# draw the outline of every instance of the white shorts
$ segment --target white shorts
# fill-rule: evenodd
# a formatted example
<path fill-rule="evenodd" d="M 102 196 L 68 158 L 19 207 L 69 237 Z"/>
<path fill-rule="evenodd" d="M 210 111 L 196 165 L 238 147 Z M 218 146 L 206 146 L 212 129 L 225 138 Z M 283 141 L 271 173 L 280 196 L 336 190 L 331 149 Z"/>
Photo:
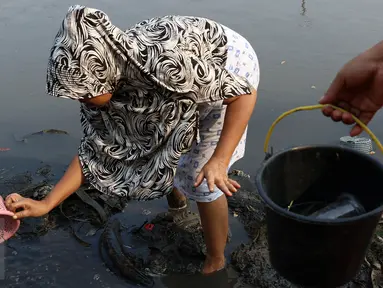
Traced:
<path fill-rule="evenodd" d="M 199 109 L 200 117 L 200 125 L 199 129 L 200 143 L 194 142 L 190 152 L 182 156 L 179 163 L 173 185 L 190 199 L 199 202 L 212 202 L 224 194 L 217 188 L 212 192 L 210 192 L 205 179 L 199 187 L 195 188 L 194 185 L 197 175 L 213 154 L 218 143 L 223 126 L 226 109 L 226 105 L 224 105 L 222 101 L 200 105 Z M 247 40 L 236 32 L 226 27 L 224 27 L 228 40 L 228 54 L 226 68 L 230 72 L 245 77 L 252 85 L 256 90 L 259 83 L 259 65 L 256 53 Z M 235 151 L 232 156 L 229 168 L 238 160 L 244 157 L 247 131 L 247 127 Z"/>

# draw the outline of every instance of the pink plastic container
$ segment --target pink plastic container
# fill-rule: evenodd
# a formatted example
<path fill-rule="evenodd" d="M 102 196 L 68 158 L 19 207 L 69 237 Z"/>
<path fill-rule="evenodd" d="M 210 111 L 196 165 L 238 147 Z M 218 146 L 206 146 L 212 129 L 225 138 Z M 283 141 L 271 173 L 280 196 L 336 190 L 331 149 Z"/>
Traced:
<path fill-rule="evenodd" d="M 16 220 L 14 219 L 13 218 L 14 213 L 10 212 L 6 207 L 4 201 L 4 200 L 0 195 L 0 243 L 2 243 L 10 238 L 16 233 L 19 228 L 20 224 L 20 220 Z"/>

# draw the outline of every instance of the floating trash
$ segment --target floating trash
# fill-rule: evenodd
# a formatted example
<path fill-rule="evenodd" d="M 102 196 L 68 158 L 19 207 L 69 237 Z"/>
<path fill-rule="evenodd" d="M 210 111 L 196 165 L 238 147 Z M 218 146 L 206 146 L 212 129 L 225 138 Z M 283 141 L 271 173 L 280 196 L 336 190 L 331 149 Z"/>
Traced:
<path fill-rule="evenodd" d="M 143 209 L 142 211 L 142 215 L 150 215 L 151 213 L 151 211 L 147 209 Z"/>
<path fill-rule="evenodd" d="M 281 61 L 281 65 L 285 64 L 286 63 L 285 59 L 284 61 Z"/>
<path fill-rule="evenodd" d="M 316 86 L 312 85 L 311 88 L 312 89 L 316 89 Z"/>
<path fill-rule="evenodd" d="M 341 146 L 342 146 L 355 149 L 363 153 L 370 154 L 374 154 L 372 143 L 371 139 L 363 137 L 357 137 L 345 136 L 340 138 L 340 142 Z"/>
<path fill-rule="evenodd" d="M 31 133 L 30 133 L 21 137 L 14 135 L 15 140 L 19 142 L 23 142 L 27 143 L 28 142 L 28 138 L 33 137 L 31 136 L 50 134 L 55 134 L 68 135 L 70 134 L 66 131 L 57 129 L 46 129 Z"/>

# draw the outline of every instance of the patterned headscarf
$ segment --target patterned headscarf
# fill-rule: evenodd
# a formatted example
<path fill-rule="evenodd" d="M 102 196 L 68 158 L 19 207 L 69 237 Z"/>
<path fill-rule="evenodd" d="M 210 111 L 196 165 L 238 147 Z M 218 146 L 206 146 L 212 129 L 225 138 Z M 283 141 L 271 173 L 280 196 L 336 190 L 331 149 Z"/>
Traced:
<path fill-rule="evenodd" d="M 51 51 L 48 63 L 47 79 L 47 83 L 46 87 L 47 93 L 53 96 L 73 99 L 77 100 L 91 98 L 107 93 L 111 93 L 116 83 L 116 76 L 119 75 L 118 58 L 125 58 L 113 39 L 114 35 L 124 35 L 122 31 L 111 23 L 107 15 L 102 11 L 77 5 L 70 7 L 56 36 L 53 47 Z M 125 39 L 120 39 L 120 41 L 125 41 Z"/>

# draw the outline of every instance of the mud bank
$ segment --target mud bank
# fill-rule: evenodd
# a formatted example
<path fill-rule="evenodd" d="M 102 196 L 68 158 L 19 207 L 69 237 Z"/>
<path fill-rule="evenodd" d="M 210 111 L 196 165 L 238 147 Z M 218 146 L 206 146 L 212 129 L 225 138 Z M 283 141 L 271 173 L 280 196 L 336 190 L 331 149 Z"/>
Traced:
<path fill-rule="evenodd" d="M 123 211 L 111 208 L 109 204 L 102 201 L 99 192 L 83 187 L 79 189 L 90 196 L 92 203 L 75 193 L 58 207 L 42 217 L 24 219 L 16 235 L 0 247 L 5 253 L 5 279 L 0 279 L 0 286 L 13 287 L 37 287 L 53 284 L 57 287 L 67 287 L 80 284 L 87 288 L 92 282 L 95 287 L 137 287 L 137 282 L 145 282 L 149 276 L 154 279 L 155 287 L 178 287 L 182 282 L 191 280 L 189 276 L 198 272 L 204 260 L 206 250 L 200 224 L 188 226 L 185 232 L 169 227 L 174 224 L 158 216 L 167 210 L 166 199 L 137 203 L 129 202 Z M 12 168 L 6 164 L 0 171 L 1 196 L 5 196 L 12 192 L 16 192 L 36 200 L 44 198 L 66 168 L 61 166 L 37 161 L 24 161 Z M 229 240 L 226 257 L 230 259 L 230 254 L 240 243 L 248 241 L 248 236 L 237 216 L 230 215 L 231 230 L 235 236 Z M 133 266 L 140 268 L 141 278 L 135 278 L 135 283 L 126 280 L 124 273 L 118 273 L 115 260 L 127 260 L 126 255 L 132 260 Z M 163 276 L 175 273 L 187 278 L 172 280 L 174 286 L 162 283 Z M 232 270 L 227 279 L 231 282 L 236 282 L 238 274 Z M 106 254 L 102 255 L 101 244 L 108 244 Z M 145 224 L 155 224 L 155 229 L 145 229 Z M 135 229 L 141 232 L 134 238 L 131 232 Z M 131 275 L 138 272 L 133 269 L 124 271 Z M 95 207 L 94 200 L 103 211 L 99 213 Z M 196 205 L 192 201 L 191 210 L 196 212 Z M 77 267 L 78 273 L 73 272 L 73 267 Z M 156 229 L 160 229 L 164 232 L 156 233 Z M 68 273 L 74 275 L 68 278 Z"/>
<path fill-rule="evenodd" d="M 162 276 L 171 274 L 188 275 L 198 272 L 203 262 L 206 250 L 200 225 L 192 225 L 188 231 L 177 231 L 172 225 L 157 215 L 166 210 L 166 203 L 159 202 L 135 204 L 129 203 L 125 213 L 120 213 L 119 209 L 112 209 L 100 200 L 97 192 L 87 190 L 88 194 L 99 203 L 106 215 L 102 215 L 93 207 L 76 195 L 71 196 L 62 206 L 43 217 L 24 220 L 16 236 L 7 243 L 9 252 L 5 284 L 9 287 L 39 287 L 39 284 L 28 286 L 32 278 L 41 283 L 56 283 L 58 287 L 68 287 L 60 285 L 70 279 L 58 280 L 63 275 L 62 271 L 50 266 L 50 259 L 54 259 L 56 266 L 69 267 L 73 261 L 57 250 L 51 255 L 38 254 L 30 258 L 43 259 L 48 270 L 38 272 L 38 276 L 33 275 L 34 263 L 18 266 L 16 260 L 22 257 L 29 260 L 29 251 L 37 251 L 46 247 L 61 247 L 67 249 L 68 242 L 77 255 L 89 255 L 97 269 L 84 266 L 84 273 L 88 273 L 96 287 L 122 287 L 125 276 L 141 273 L 141 278 L 135 279 L 144 283 L 154 275 L 155 287 L 166 287 L 157 281 Z M 269 260 L 265 221 L 264 204 L 258 195 L 250 177 L 239 171 L 234 171 L 230 176 L 241 184 L 240 191 L 228 199 L 232 236 L 228 241 L 228 281 L 231 287 L 277 287 L 298 288 L 279 276 L 272 267 Z M 44 164 L 34 173 L 18 173 L 2 178 L 1 185 L 5 195 L 12 191 L 20 191 L 24 196 L 40 199 L 48 193 L 56 180 L 52 168 Z M 383 238 L 383 222 L 379 226 L 359 275 L 343 288 L 382 288 Z M 122 267 L 116 267 L 114 261 L 123 259 L 131 261 L 124 266 L 132 268 L 124 271 L 128 274 L 119 273 L 113 274 L 110 271 L 122 270 Z M 145 224 L 154 224 L 157 229 L 163 229 L 161 233 L 142 230 Z M 101 238 L 101 243 L 107 244 L 106 255 L 102 255 L 99 245 Z M 142 228 L 135 240 L 131 232 L 133 228 Z M 43 239 L 48 237 L 52 244 L 42 247 Z M 112 217 L 105 228 L 105 217 Z M 175 282 L 190 281 L 191 278 L 184 278 Z M 24 249 L 26 243 L 33 248 Z M 24 269 L 25 275 L 18 274 Z M 193 202 L 192 210 L 197 210 Z M 133 283 L 127 287 L 136 287 Z M 56 273 L 52 273 L 52 269 L 56 269 Z"/>

